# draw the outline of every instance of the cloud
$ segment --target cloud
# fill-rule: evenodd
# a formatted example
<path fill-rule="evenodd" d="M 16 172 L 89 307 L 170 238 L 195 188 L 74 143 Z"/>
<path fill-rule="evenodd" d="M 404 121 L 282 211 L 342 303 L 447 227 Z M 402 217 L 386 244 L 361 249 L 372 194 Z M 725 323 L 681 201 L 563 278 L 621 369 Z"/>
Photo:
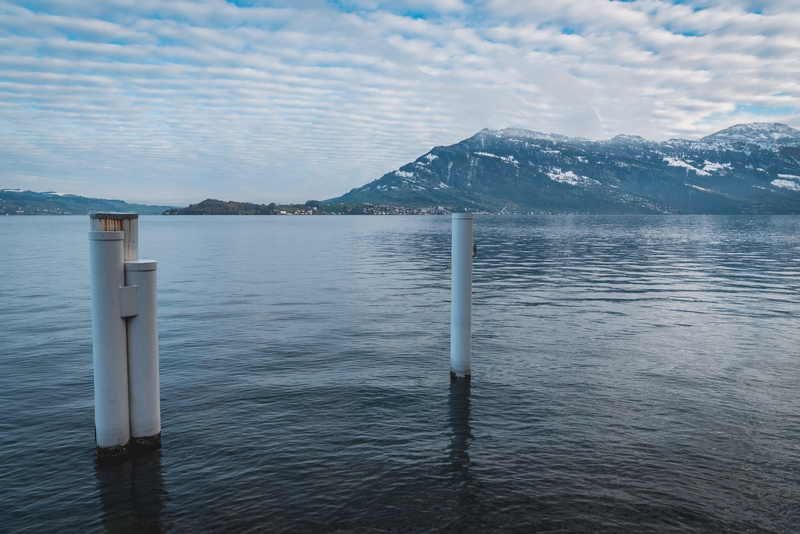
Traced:
<path fill-rule="evenodd" d="M 294 201 L 335 196 L 381 176 L 438 145 L 454 143 L 484 128 L 519 127 L 598 139 L 626 132 L 656 139 L 702 136 L 737 122 L 768 119 L 800 127 L 800 35 L 800 6 L 795 2 L 697 2 L 566 0 L 559 2 L 362 0 L 275 2 L 113 0 L 109 2 L 0 2 L 0 186 L 50 189 L 135 200 L 188 202 L 209 196 L 258 201 Z"/>

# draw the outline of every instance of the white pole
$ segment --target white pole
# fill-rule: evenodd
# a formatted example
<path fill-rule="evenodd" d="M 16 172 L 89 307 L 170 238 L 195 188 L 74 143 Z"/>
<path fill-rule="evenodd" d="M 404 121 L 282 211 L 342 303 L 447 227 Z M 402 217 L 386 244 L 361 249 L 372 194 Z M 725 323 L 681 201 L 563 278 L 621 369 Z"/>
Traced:
<path fill-rule="evenodd" d="M 451 379 L 470 377 L 471 335 L 472 279 L 473 239 L 473 214 L 465 213 L 453 213 L 452 218 L 452 258 L 451 281 Z"/>
<path fill-rule="evenodd" d="M 159 371 L 156 262 L 152 260 L 125 261 L 125 280 L 127 286 L 138 286 L 138 315 L 128 318 L 127 331 L 128 371 L 130 407 L 130 422 L 132 445 L 137 452 L 144 452 L 158 448 L 161 442 Z"/>
<path fill-rule="evenodd" d="M 126 336 L 126 324 L 120 313 L 120 287 L 124 285 L 123 246 L 124 233 L 120 231 L 90 231 L 89 236 L 90 246 L 93 357 L 95 402 L 95 428 L 97 452 L 102 459 L 127 455 L 130 436 Z"/>

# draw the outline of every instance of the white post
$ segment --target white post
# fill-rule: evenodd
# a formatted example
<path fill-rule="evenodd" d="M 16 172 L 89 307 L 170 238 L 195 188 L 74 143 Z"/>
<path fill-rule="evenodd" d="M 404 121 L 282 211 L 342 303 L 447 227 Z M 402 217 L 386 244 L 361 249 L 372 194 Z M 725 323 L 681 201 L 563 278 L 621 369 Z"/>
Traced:
<path fill-rule="evenodd" d="M 101 458 L 124 456 L 131 445 L 137 452 L 145 452 L 160 447 L 161 439 L 157 303 L 156 260 L 138 260 L 138 213 L 94 213 L 90 215 L 92 252 L 92 305 L 95 382 L 95 411 L 98 454 Z"/>
<path fill-rule="evenodd" d="M 452 254 L 451 289 L 451 379 L 466 378 L 470 377 L 471 335 L 472 279 L 473 239 L 473 214 L 465 213 L 453 213 L 452 218 Z"/>
<path fill-rule="evenodd" d="M 138 290 L 138 314 L 128 318 L 127 331 L 128 371 L 130 407 L 130 422 L 132 445 L 137 452 L 143 452 L 159 448 L 161 440 L 159 370 L 156 261 L 152 260 L 125 261 L 125 280 L 127 286 L 136 286 Z"/>
<path fill-rule="evenodd" d="M 127 455 L 130 436 L 126 336 L 126 324 L 120 313 L 120 287 L 124 286 L 123 245 L 124 233 L 120 231 L 89 231 L 91 283 L 93 355 L 95 403 L 95 428 L 97 452 L 102 459 Z"/>

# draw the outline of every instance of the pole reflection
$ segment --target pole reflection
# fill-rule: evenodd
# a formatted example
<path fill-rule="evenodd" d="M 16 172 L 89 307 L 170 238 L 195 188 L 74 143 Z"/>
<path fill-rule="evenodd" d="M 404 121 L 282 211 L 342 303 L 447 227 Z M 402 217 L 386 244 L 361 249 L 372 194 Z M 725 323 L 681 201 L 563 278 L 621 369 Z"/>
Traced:
<path fill-rule="evenodd" d="M 449 412 L 449 424 L 451 432 L 448 456 L 445 472 L 449 475 L 453 501 L 452 517 L 445 531 L 459 532 L 483 532 L 485 524 L 485 508 L 481 498 L 480 483 L 475 477 L 470 468 L 471 464 L 469 449 L 474 439 L 472 432 L 470 406 L 471 383 L 469 378 L 463 379 L 451 380 L 448 402 Z"/>
<path fill-rule="evenodd" d="M 469 466 L 470 461 L 469 452 L 469 447 L 473 439 L 470 423 L 470 379 L 463 379 L 451 380 L 448 402 L 449 408 L 449 423 L 451 431 L 451 438 L 448 453 L 449 460 L 448 469 L 453 483 L 462 486 L 468 486 L 471 481 Z"/>
<path fill-rule="evenodd" d="M 167 531 L 169 526 L 164 524 L 162 516 L 165 504 L 168 500 L 168 493 L 165 488 L 162 472 L 162 452 L 158 450 L 145 456 L 129 459 L 113 464 L 95 463 L 96 486 L 100 497 L 101 521 L 107 533 L 133 532 L 160 533 Z"/>

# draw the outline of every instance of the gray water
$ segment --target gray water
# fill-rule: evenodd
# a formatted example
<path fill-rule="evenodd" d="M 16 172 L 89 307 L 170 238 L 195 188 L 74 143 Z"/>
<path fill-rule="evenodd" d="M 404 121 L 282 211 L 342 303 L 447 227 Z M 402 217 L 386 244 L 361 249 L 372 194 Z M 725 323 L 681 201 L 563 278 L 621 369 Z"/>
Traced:
<path fill-rule="evenodd" d="M 5 217 L 0 220 L 0 530 L 8 532 L 523 532 L 527 531 L 796 532 L 800 529 L 800 217 L 695 216 L 643 217 L 475 217 L 479 253 L 474 269 L 473 376 L 470 383 L 449 380 L 449 217 L 163 217 L 140 218 L 140 257 L 158 259 L 163 450 L 110 467 L 95 463 L 87 217 Z"/>

